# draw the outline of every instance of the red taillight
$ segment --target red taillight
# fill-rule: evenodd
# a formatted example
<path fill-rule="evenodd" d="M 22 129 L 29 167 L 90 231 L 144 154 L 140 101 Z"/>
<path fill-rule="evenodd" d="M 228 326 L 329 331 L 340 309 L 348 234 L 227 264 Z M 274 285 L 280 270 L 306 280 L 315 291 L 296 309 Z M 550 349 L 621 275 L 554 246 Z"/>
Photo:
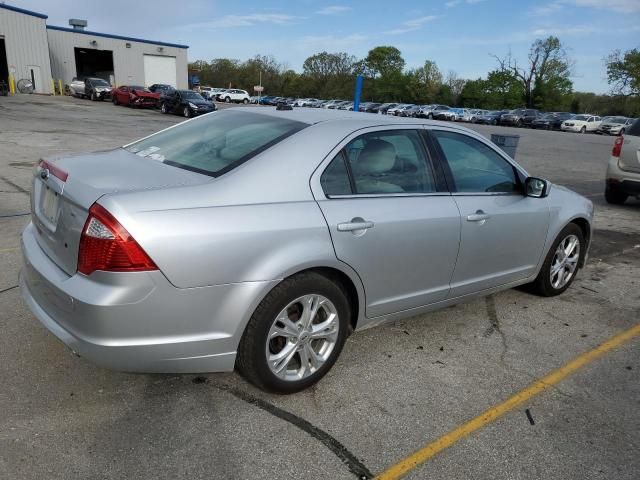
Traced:
<path fill-rule="evenodd" d="M 142 248 L 123 226 L 118 222 L 112 214 L 99 204 L 95 203 L 91 207 L 81 235 L 78 258 L 78 272 L 88 275 L 97 270 L 110 271 L 147 271 L 159 269 Z"/>
<path fill-rule="evenodd" d="M 624 140 L 624 136 L 620 136 L 616 138 L 612 151 L 612 156 L 615 157 L 620 157 L 622 147 Z"/>
<path fill-rule="evenodd" d="M 51 163 L 45 160 L 40 160 L 38 166 L 44 170 L 48 170 L 50 174 L 59 179 L 63 182 L 67 182 L 66 181 L 68 177 L 68 173 Z"/>

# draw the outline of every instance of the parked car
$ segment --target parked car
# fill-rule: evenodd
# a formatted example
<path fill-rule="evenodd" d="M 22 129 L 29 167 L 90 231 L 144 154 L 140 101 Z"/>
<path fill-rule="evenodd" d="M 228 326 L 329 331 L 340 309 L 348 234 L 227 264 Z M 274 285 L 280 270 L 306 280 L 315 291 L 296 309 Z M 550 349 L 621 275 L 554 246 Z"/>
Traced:
<path fill-rule="evenodd" d="M 336 109 L 340 110 L 353 111 L 354 103 L 355 102 L 349 101 L 351 102 L 346 102 L 342 104 L 338 105 Z"/>
<path fill-rule="evenodd" d="M 575 115 L 571 113 L 567 112 L 551 112 L 543 115 L 537 118 L 531 122 L 531 128 L 535 129 L 558 130 L 560 129 L 562 124 L 564 121 L 572 119 Z"/>
<path fill-rule="evenodd" d="M 606 177 L 605 199 L 608 203 L 615 204 L 623 204 L 630 196 L 640 199 L 640 119 L 636 119 L 632 125 L 628 127 L 625 134 L 617 137 L 614 142 L 611 156 L 609 160 Z"/>
<path fill-rule="evenodd" d="M 303 99 L 298 99 L 294 102 L 293 106 L 300 107 L 308 107 L 310 106 L 318 100 L 314 98 L 305 98 Z"/>
<path fill-rule="evenodd" d="M 475 117 L 475 123 L 481 124 L 494 125 L 498 125 L 500 121 L 501 115 L 502 117 L 504 111 L 498 110 L 496 111 L 491 111 L 485 114 L 479 115 Z"/>
<path fill-rule="evenodd" d="M 216 94 L 216 99 L 223 102 L 228 103 L 241 103 L 248 104 L 250 100 L 250 96 L 247 91 L 238 89 L 227 89 Z"/>
<path fill-rule="evenodd" d="M 501 123 L 502 125 L 519 127 L 528 126 L 535 120 L 540 116 L 540 112 L 535 109 L 517 109 L 505 114 L 501 118 Z"/>
<path fill-rule="evenodd" d="M 160 100 L 160 108 L 162 113 L 169 113 L 180 114 L 187 118 L 212 112 L 216 110 L 215 104 L 206 100 L 198 93 L 191 90 L 173 90 L 162 96 Z"/>
<path fill-rule="evenodd" d="M 270 103 L 274 97 L 272 96 L 263 96 L 259 99 L 258 103 L 262 105 L 270 105 Z"/>
<path fill-rule="evenodd" d="M 416 118 L 418 113 L 420 112 L 421 106 L 417 105 L 412 105 L 410 106 L 399 111 L 399 112 L 398 116 Z"/>
<path fill-rule="evenodd" d="M 174 87 L 168 84 L 154 84 L 149 87 L 149 91 L 153 92 L 154 93 L 158 93 L 161 95 L 166 93 L 171 90 L 175 89 Z"/>
<path fill-rule="evenodd" d="M 618 117 L 608 117 L 602 121 L 596 131 L 601 134 L 616 135 L 621 135 L 625 134 L 626 130 L 635 122 L 636 119 L 617 116 Z"/>
<path fill-rule="evenodd" d="M 437 120 L 454 121 L 459 114 L 459 109 L 455 108 L 448 108 L 446 109 L 436 109 L 432 110 L 430 117 Z"/>
<path fill-rule="evenodd" d="M 560 127 L 562 131 L 577 132 L 579 133 L 596 132 L 601 123 L 601 119 L 599 116 L 584 114 L 577 115 L 570 119 L 563 122 Z"/>
<path fill-rule="evenodd" d="M 396 116 L 401 110 L 410 106 L 412 106 L 409 104 L 408 104 L 401 103 L 397 104 L 393 107 L 389 108 L 386 110 L 386 114 L 389 115 Z"/>
<path fill-rule="evenodd" d="M 70 83 L 66 86 L 66 90 L 70 95 L 81 98 L 85 98 L 85 83 L 84 79 L 76 78 L 74 77 Z"/>
<path fill-rule="evenodd" d="M 365 112 L 370 113 L 378 113 L 378 108 L 383 105 L 381 104 L 383 103 L 372 102 L 368 102 L 365 106 L 361 105 L 359 110 Z"/>
<path fill-rule="evenodd" d="M 450 108 L 449 106 L 436 104 L 437 105 L 428 105 L 423 107 L 420 111 L 418 115 L 419 118 L 423 118 L 434 119 L 439 113 L 444 111 L 448 111 Z"/>
<path fill-rule="evenodd" d="M 403 318 L 527 283 L 542 296 L 556 296 L 568 289 L 587 258 L 594 207 L 587 198 L 529 174 L 487 139 L 464 127 L 416 126 L 389 117 L 363 116 L 352 122 L 348 113 L 237 108 L 185 122 L 115 150 L 43 159 L 35 170 L 32 187 L 32 216 L 20 239 L 25 264 L 20 279 L 21 294 L 30 310 L 51 332 L 83 358 L 112 369 L 147 372 L 205 372 L 238 370 L 257 387 L 286 394 L 309 387 L 323 377 L 336 361 L 350 332 Z M 446 170 L 452 182 L 432 173 Z"/>
<path fill-rule="evenodd" d="M 112 91 L 112 100 L 115 105 L 124 105 L 132 107 L 156 107 L 161 95 L 159 92 L 155 93 L 141 86 L 121 86 Z"/>
<path fill-rule="evenodd" d="M 340 107 L 347 104 L 351 103 L 353 102 L 347 101 L 337 101 L 331 104 L 327 107 L 325 108 L 332 109 L 340 109 Z"/>
<path fill-rule="evenodd" d="M 376 107 L 375 107 L 371 109 L 371 113 L 384 114 L 386 114 L 388 110 L 397 106 L 399 104 L 395 103 L 384 103 Z"/>
<path fill-rule="evenodd" d="M 97 78 L 89 77 L 84 80 L 85 87 L 84 88 L 83 98 L 86 97 L 90 98 L 93 101 L 102 101 L 111 98 L 112 92 L 112 88 L 110 84 L 105 80 L 101 78 Z"/>

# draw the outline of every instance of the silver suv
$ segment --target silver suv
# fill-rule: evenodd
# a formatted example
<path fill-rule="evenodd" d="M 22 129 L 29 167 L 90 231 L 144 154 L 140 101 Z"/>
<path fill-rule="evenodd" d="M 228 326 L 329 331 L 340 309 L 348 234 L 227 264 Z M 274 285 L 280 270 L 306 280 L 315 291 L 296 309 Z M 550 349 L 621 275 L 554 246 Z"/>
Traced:
<path fill-rule="evenodd" d="M 640 199 L 640 119 L 637 119 L 628 129 L 625 135 L 622 135 L 616 138 L 608 165 L 606 180 L 605 198 L 608 203 L 615 204 L 623 204 L 630 195 Z"/>

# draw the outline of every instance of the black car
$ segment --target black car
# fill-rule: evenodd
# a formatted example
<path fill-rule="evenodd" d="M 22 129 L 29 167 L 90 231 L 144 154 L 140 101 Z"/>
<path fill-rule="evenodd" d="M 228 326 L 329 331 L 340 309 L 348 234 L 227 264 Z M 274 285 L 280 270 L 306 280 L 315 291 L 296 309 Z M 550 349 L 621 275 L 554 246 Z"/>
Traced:
<path fill-rule="evenodd" d="M 502 115 L 500 123 L 503 125 L 507 125 L 520 127 L 525 126 L 530 126 L 532 122 L 538 118 L 541 114 L 538 110 L 534 109 L 517 109 L 506 114 Z"/>
<path fill-rule="evenodd" d="M 198 115 L 212 112 L 216 110 L 216 106 L 211 102 L 204 99 L 200 94 L 190 90 L 171 90 L 160 98 L 160 108 L 163 113 L 171 113 L 183 115 L 187 118 Z"/>
<path fill-rule="evenodd" d="M 504 111 L 499 110 L 497 111 L 491 111 L 483 115 L 479 115 L 475 117 L 475 123 L 481 124 L 494 125 L 499 125 L 501 116 L 504 114 Z"/>
<path fill-rule="evenodd" d="M 370 113 L 375 113 L 386 114 L 388 109 L 396 107 L 399 104 L 395 103 L 384 103 L 376 107 L 369 109 Z"/>
<path fill-rule="evenodd" d="M 531 128 L 536 129 L 559 130 L 562 123 L 566 120 L 568 120 L 574 117 L 574 114 L 567 112 L 551 112 L 540 116 L 542 117 L 537 118 L 531 122 Z"/>
<path fill-rule="evenodd" d="M 174 88 L 174 87 L 170 85 L 166 84 L 152 84 L 148 89 L 152 92 L 156 93 L 165 94 L 170 91 L 175 89 Z"/>
<path fill-rule="evenodd" d="M 111 99 L 112 93 L 112 88 L 110 84 L 105 80 L 101 78 L 90 78 L 85 78 L 85 96 L 89 97 L 91 100 L 96 101 L 108 99 Z"/>

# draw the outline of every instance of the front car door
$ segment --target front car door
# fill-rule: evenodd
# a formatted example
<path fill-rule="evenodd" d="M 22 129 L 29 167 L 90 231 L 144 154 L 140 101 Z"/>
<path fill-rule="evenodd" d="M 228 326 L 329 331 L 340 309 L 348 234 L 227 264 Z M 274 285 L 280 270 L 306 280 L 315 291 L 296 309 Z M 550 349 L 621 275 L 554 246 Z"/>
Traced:
<path fill-rule="evenodd" d="M 312 178 L 312 190 L 328 224 L 337 258 L 355 270 L 363 281 L 366 298 L 366 316 L 372 318 L 418 307 L 446 299 L 458 251 L 460 222 L 458 209 L 446 187 L 442 173 L 427 155 L 420 127 L 404 128 L 389 127 L 374 129 L 351 135 L 338 146 Z"/>
<path fill-rule="evenodd" d="M 451 284 L 450 298 L 457 297 L 527 278 L 534 274 L 542 255 L 549 222 L 549 208 L 546 198 L 531 198 L 524 195 L 523 181 L 527 176 L 492 145 L 473 136 L 451 130 L 439 129 L 429 129 L 433 147 L 441 158 L 448 184 L 461 215 L 461 236 L 460 251 Z"/>

